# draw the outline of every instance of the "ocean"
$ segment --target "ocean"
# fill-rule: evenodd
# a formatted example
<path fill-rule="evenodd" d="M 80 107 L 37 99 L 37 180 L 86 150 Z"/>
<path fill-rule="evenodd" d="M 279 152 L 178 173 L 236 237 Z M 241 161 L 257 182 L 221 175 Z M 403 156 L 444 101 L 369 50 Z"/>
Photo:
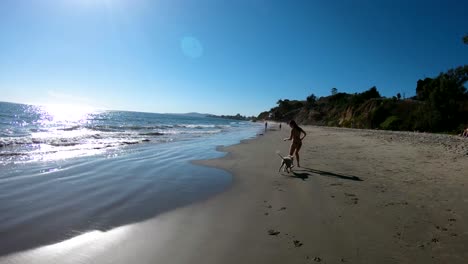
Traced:
<path fill-rule="evenodd" d="M 219 169 L 194 165 L 190 161 L 220 157 L 225 154 L 217 151 L 215 147 L 235 144 L 244 139 L 253 138 L 263 129 L 262 124 L 196 115 L 161 114 L 121 111 L 108 111 L 62 105 L 48 106 L 38 106 L 0 102 L 0 246 L 0 256 L 11 253 L 59 242 L 90 231 L 99 230 L 103 231 L 152 218 L 163 212 L 207 198 L 226 189 L 231 183 L 231 174 Z"/>

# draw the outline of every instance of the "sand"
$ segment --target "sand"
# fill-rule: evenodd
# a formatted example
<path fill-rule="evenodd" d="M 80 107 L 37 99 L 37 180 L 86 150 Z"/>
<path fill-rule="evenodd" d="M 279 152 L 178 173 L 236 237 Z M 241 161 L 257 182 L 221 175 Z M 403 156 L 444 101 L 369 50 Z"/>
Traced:
<path fill-rule="evenodd" d="M 291 131 L 284 126 L 280 132 L 274 125 L 263 136 L 221 149 L 228 153 L 224 158 L 195 162 L 224 169 L 233 174 L 233 184 L 227 191 L 203 201 L 168 212 L 146 221 L 121 227 L 105 232 L 88 233 L 64 242 L 0 258 L 1 263 L 317 263 L 467 263 L 468 253 L 468 140 L 453 136 L 315 127 L 304 127 L 308 134 L 301 150 L 301 168 L 294 168 L 293 173 L 278 173 L 280 159 L 275 152 L 287 153 L 290 143 L 281 140 Z"/>

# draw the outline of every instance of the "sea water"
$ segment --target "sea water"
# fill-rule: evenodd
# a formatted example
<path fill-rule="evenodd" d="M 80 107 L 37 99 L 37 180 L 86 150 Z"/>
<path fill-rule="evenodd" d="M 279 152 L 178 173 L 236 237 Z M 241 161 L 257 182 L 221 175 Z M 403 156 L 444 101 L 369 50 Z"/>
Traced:
<path fill-rule="evenodd" d="M 168 210 L 205 198 L 225 190 L 231 182 L 231 176 L 226 171 L 190 164 L 192 160 L 216 158 L 225 154 L 216 151 L 216 146 L 237 144 L 241 140 L 254 137 L 263 127 L 259 124 L 190 114 L 186 115 L 146 113 L 122 111 L 109 111 L 72 107 L 64 105 L 38 106 L 0 102 L 0 246 L 0 256 L 10 253 L 58 242 L 92 230 L 107 230 L 120 226 L 146 220 Z"/>

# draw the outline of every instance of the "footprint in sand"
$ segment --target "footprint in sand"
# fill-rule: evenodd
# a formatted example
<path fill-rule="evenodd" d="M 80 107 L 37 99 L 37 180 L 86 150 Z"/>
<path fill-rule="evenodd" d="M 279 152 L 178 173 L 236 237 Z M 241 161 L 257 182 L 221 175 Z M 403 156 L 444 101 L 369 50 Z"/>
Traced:
<path fill-rule="evenodd" d="M 288 209 L 286 207 L 282 207 L 277 211 L 282 211 Z"/>
<path fill-rule="evenodd" d="M 351 201 L 353 204 L 357 204 L 359 200 L 359 198 L 355 197 L 357 195 L 350 193 L 345 193 L 345 196 L 349 197 L 353 197 L 351 199 Z"/>
<path fill-rule="evenodd" d="M 401 239 L 401 235 L 402 236 L 400 232 L 397 232 L 395 236 L 396 238 Z"/>
<path fill-rule="evenodd" d="M 280 232 L 273 229 L 269 229 L 271 230 L 268 230 L 268 234 L 272 236 L 276 236 L 280 234 Z"/>
<path fill-rule="evenodd" d="M 389 206 L 400 205 L 408 205 L 408 202 L 404 201 L 402 202 L 391 202 L 384 205 L 385 207 Z"/>
<path fill-rule="evenodd" d="M 438 230 L 444 231 L 448 231 L 448 229 L 444 227 L 441 227 L 437 225 L 434 227 Z"/>
<path fill-rule="evenodd" d="M 295 247 L 300 247 L 304 244 L 298 240 L 294 240 L 293 243 Z"/>

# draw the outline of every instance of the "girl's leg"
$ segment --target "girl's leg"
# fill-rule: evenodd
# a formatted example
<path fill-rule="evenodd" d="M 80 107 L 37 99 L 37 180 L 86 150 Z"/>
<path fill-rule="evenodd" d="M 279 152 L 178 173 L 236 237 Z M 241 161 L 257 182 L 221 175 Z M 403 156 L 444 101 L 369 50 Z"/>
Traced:
<path fill-rule="evenodd" d="M 293 156 L 294 153 L 296 149 L 296 144 L 294 143 L 293 142 L 290 146 L 289 155 L 292 156 Z"/>
<path fill-rule="evenodd" d="M 290 147 L 290 150 L 289 155 L 292 156 L 293 156 L 296 151 L 297 147 L 298 146 L 294 143 L 292 143 Z"/>
<path fill-rule="evenodd" d="M 300 167 L 300 160 L 299 151 L 301 148 L 301 144 L 299 144 L 295 150 L 295 156 L 297 160 L 297 166 Z"/>

